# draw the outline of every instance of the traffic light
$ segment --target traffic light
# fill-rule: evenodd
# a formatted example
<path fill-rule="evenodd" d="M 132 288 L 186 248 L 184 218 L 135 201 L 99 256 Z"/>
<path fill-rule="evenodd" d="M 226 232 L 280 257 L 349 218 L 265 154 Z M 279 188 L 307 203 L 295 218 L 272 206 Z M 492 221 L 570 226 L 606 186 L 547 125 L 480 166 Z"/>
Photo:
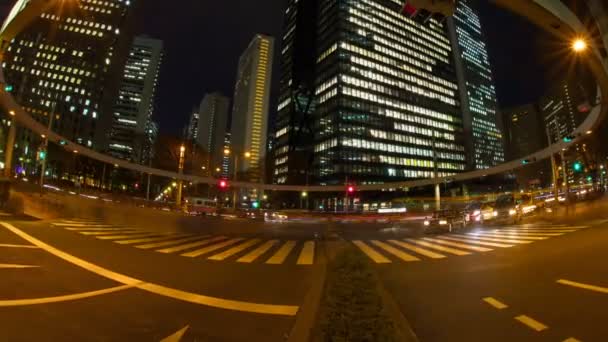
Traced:
<path fill-rule="evenodd" d="M 63 140 L 60 140 L 59 143 L 61 146 L 65 146 L 67 145 L 67 141 Z"/>
<path fill-rule="evenodd" d="M 220 180 L 218 184 L 218 186 L 220 189 L 221 190 L 225 190 L 227 189 L 229 185 L 227 180 Z"/>
<path fill-rule="evenodd" d="M 254 201 L 253 203 L 252 201 L 252 208 L 257 209 L 259 208 L 259 203 L 258 201 Z"/>
<path fill-rule="evenodd" d="M 583 169 L 583 165 L 580 161 L 576 161 L 573 165 L 573 170 L 576 172 L 581 172 Z"/>
<path fill-rule="evenodd" d="M 355 191 L 355 187 L 351 185 L 347 187 L 347 192 L 349 195 L 354 193 Z"/>
<path fill-rule="evenodd" d="M 590 175 L 588 175 L 587 178 L 586 177 L 588 183 L 591 183 L 593 181 L 593 177 Z"/>
<path fill-rule="evenodd" d="M 46 159 L 46 154 L 48 153 L 44 150 L 42 150 L 38 152 L 38 159 L 41 161 Z"/>
<path fill-rule="evenodd" d="M 5 84 L 4 88 L 5 92 L 12 92 L 14 90 L 14 86 L 9 84 Z"/>
<path fill-rule="evenodd" d="M 569 143 L 573 141 L 575 137 L 571 135 L 563 137 L 563 141 L 567 143 Z"/>

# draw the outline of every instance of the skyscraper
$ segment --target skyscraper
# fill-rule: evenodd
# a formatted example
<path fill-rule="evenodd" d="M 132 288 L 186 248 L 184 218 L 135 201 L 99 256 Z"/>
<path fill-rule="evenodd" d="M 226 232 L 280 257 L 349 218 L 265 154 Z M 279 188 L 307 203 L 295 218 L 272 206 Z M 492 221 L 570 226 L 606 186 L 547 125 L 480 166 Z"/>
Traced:
<path fill-rule="evenodd" d="M 460 0 L 457 4 L 456 11 L 453 17 L 448 19 L 448 24 L 453 48 L 460 93 L 467 152 L 467 163 L 469 169 L 485 169 L 504 162 L 504 154 L 503 139 L 500 127 L 500 121 L 498 117 L 496 93 L 493 80 L 491 66 L 477 7 L 477 0 Z"/>
<path fill-rule="evenodd" d="M 588 100 L 589 98 L 581 83 L 571 80 L 567 80 L 559 83 L 555 86 L 541 98 L 539 105 L 552 143 L 559 141 L 566 136 L 570 135 L 584 120 L 590 109 Z"/>
<path fill-rule="evenodd" d="M 200 105 L 199 112 L 197 143 L 207 154 L 208 169 L 213 170 L 217 168 L 222 168 L 224 156 L 224 140 L 226 135 L 229 112 L 230 99 L 217 92 L 205 95 Z"/>
<path fill-rule="evenodd" d="M 113 123 L 110 135 L 109 153 L 116 157 L 140 163 L 147 164 L 151 156 L 146 154 L 144 150 L 150 151 L 150 147 L 154 144 L 153 138 L 155 129 L 152 124 L 152 118 L 162 55 L 163 47 L 162 41 L 138 35 L 134 40 L 125 65 L 123 76 L 113 114 Z"/>
<path fill-rule="evenodd" d="M 235 88 L 231 127 L 231 145 L 234 153 L 243 154 L 247 153 L 248 158 L 242 158 L 237 167 L 237 172 L 246 174 L 244 180 L 255 182 L 261 182 L 264 171 L 264 159 L 266 155 L 266 139 L 268 119 L 270 91 L 272 76 L 272 66 L 274 50 L 274 38 L 260 34 L 256 34 L 246 49 L 240 57 Z"/>
<path fill-rule="evenodd" d="M 198 137 L 198 132 L 199 112 L 199 108 L 193 108 L 190 117 L 188 124 L 189 125 L 185 128 L 184 137 L 187 140 L 196 141 Z"/>
<path fill-rule="evenodd" d="M 15 86 L 15 97 L 31 116 L 45 124 L 49 121 L 51 111 L 55 115 L 52 129 L 77 143 L 99 150 L 106 150 L 108 134 L 112 121 L 112 112 L 124 61 L 131 38 L 128 33 L 128 18 L 133 9 L 129 0 L 57 2 L 57 6 L 45 13 L 12 42 L 5 59 L 4 70 L 7 81 Z M 18 138 L 16 154 L 25 156 L 24 160 L 31 159 L 31 155 L 39 146 L 39 137 L 23 129 Z"/>
<path fill-rule="evenodd" d="M 294 32 L 301 21 L 315 20 L 314 102 L 303 111 L 313 108 L 314 155 L 310 183 L 341 184 L 353 182 L 365 184 L 381 183 L 399 180 L 451 175 L 464 170 L 466 166 L 458 88 L 451 53 L 452 49 L 444 25 L 432 19 L 426 24 L 420 24 L 400 14 L 402 4 L 388 0 L 348 0 L 340 2 L 320 0 L 315 16 L 305 15 L 297 1 L 289 2 L 286 14 L 286 29 L 282 59 L 297 61 L 297 50 L 291 50 Z M 278 183 L 284 182 L 289 156 L 284 154 L 283 134 L 292 134 L 295 126 L 279 125 L 276 132 L 277 146 L 275 163 Z M 279 111 L 300 98 L 282 95 L 279 106 Z M 291 80 L 282 78 L 282 91 Z"/>

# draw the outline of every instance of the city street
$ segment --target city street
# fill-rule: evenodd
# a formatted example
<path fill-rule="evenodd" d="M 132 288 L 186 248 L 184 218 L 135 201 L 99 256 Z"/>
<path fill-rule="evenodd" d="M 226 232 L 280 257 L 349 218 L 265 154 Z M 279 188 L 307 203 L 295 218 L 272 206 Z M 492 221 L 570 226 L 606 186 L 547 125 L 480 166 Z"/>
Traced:
<path fill-rule="evenodd" d="M 259 233 L 237 234 L 232 227 L 227 234 L 199 232 L 165 232 L 158 226 L 145 231 L 77 218 L 47 222 L 4 216 L 0 229 L 0 271 L 4 280 L 0 285 L 0 319 L 4 322 L 3 337 L 10 341 L 31 340 L 158 340 L 173 336 L 173 341 L 282 341 L 289 333 L 314 278 L 314 271 L 325 258 L 325 243 L 319 238 L 323 233 L 353 243 L 376 267 L 382 280 L 421 341 L 469 340 L 484 341 L 601 341 L 608 333 L 607 328 L 596 324 L 608 318 L 604 309 L 608 294 L 605 261 L 608 254 L 604 246 L 608 241 L 608 222 L 602 214 L 608 203 L 581 203 L 569 212 L 527 221 L 514 226 L 491 226 L 444 234 L 422 234 L 411 222 L 404 228 L 397 224 L 366 224 L 329 223 L 315 224 L 240 222 L 259 228 Z"/>

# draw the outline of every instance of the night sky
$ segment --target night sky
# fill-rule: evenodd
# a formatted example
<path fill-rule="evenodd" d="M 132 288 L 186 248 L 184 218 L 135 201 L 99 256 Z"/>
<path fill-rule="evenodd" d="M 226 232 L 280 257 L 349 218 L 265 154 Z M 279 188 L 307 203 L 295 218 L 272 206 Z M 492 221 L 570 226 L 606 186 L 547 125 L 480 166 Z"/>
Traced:
<path fill-rule="evenodd" d="M 276 56 L 280 50 L 280 41 L 285 0 L 232 0 L 225 1 L 145 1 L 142 5 L 140 18 L 136 24 L 137 33 L 164 40 L 165 46 L 165 57 L 161 71 L 160 82 L 155 118 L 160 124 L 162 134 L 179 134 L 186 123 L 192 107 L 197 106 L 206 92 L 219 91 L 232 98 L 238 58 L 255 33 L 264 33 L 277 37 Z M 499 104 L 502 108 L 532 102 L 539 97 L 556 72 L 546 66 L 556 64 L 543 53 L 547 48 L 554 49 L 551 37 L 539 31 L 525 20 L 488 5 L 486 1 L 480 1 L 483 5 L 481 11 L 484 30 L 486 34 L 495 76 Z M 275 60 L 271 113 L 276 107 L 276 100 L 279 70 L 278 61 Z M 0 11 L 7 13 L 11 0 L 0 0 Z"/>

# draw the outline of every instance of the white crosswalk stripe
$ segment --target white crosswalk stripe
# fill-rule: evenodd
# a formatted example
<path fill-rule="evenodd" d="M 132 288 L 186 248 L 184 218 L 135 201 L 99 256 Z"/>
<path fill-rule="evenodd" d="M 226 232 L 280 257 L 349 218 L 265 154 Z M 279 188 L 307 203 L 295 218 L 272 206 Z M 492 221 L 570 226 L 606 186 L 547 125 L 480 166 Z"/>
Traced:
<path fill-rule="evenodd" d="M 387 241 L 391 243 L 419 254 L 430 258 L 435 259 L 445 258 L 445 255 L 444 255 L 431 251 L 412 245 L 402 241 L 394 240 L 389 240 Z"/>
<path fill-rule="evenodd" d="M 498 238 L 479 236 L 473 234 L 475 233 L 467 233 L 467 235 L 453 234 L 449 236 L 452 236 L 462 238 L 473 239 L 485 241 L 499 242 L 501 243 L 522 244 L 528 244 L 533 242 L 534 241 L 519 240 L 515 239 L 503 238 Z"/>
<path fill-rule="evenodd" d="M 447 241 L 442 240 L 433 238 L 425 238 L 422 240 L 434 242 L 440 244 L 463 249 L 467 249 L 479 252 L 485 252 L 492 251 L 492 249 L 473 245 L 468 245 L 466 244 Z"/>
<path fill-rule="evenodd" d="M 424 246 L 430 248 L 438 250 L 459 256 L 472 254 L 469 252 L 460 250 L 449 247 L 443 246 L 438 244 L 434 244 L 426 241 L 413 239 L 407 239 L 407 241 Z"/>
<path fill-rule="evenodd" d="M 512 247 L 513 245 L 497 243 L 495 242 L 489 242 L 470 239 L 460 238 L 452 236 L 440 236 L 442 237 L 437 237 L 437 239 L 445 240 L 449 240 L 453 241 L 462 242 L 468 243 L 476 245 L 489 246 L 493 247 L 506 248 Z"/>
<path fill-rule="evenodd" d="M 155 251 L 162 253 L 174 253 L 184 251 L 213 243 L 213 242 L 225 240 L 226 238 L 222 236 L 212 238 L 208 238 L 208 236 L 201 236 L 193 242 L 189 242 L 184 244 L 177 245 L 175 246 L 157 250 Z"/>
<path fill-rule="evenodd" d="M 419 261 L 420 259 L 404 252 L 390 245 L 380 241 L 376 240 L 372 240 L 371 243 L 383 250 L 395 256 L 404 261 L 408 262 L 415 261 Z"/>

